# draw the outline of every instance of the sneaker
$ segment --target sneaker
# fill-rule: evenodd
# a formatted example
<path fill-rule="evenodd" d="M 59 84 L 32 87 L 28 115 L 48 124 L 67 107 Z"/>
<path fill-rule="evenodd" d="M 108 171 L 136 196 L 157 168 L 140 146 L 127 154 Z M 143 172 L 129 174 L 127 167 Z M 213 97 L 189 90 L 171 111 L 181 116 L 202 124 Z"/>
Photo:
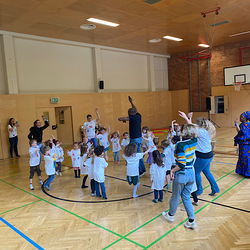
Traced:
<path fill-rule="evenodd" d="M 162 202 L 163 202 L 163 199 L 160 199 L 157 201 Z"/>
<path fill-rule="evenodd" d="M 58 175 L 58 172 L 56 170 L 55 174 Z"/>
<path fill-rule="evenodd" d="M 32 184 L 30 184 L 30 189 L 33 190 L 34 190 L 34 188 Z"/>
<path fill-rule="evenodd" d="M 134 196 L 133 194 L 133 198 L 137 198 L 138 196 L 136 193 Z"/>
<path fill-rule="evenodd" d="M 212 192 L 208 195 L 213 196 L 217 193 L 216 192 Z"/>
<path fill-rule="evenodd" d="M 200 204 L 197 202 L 192 202 L 193 205 L 198 206 Z"/>
<path fill-rule="evenodd" d="M 63 173 L 59 172 L 59 175 L 62 176 L 62 174 Z"/>
<path fill-rule="evenodd" d="M 17 155 L 15 156 L 19 158 L 20 156 L 21 155 Z"/>
<path fill-rule="evenodd" d="M 47 190 L 51 191 L 51 189 L 49 187 L 45 186 L 44 186 Z"/>
<path fill-rule="evenodd" d="M 106 197 L 104 198 L 102 199 L 109 199 Z"/>
<path fill-rule="evenodd" d="M 91 193 L 92 198 L 93 196 L 97 196 L 96 195 L 95 193 Z"/>
<path fill-rule="evenodd" d="M 170 216 L 169 213 L 170 212 L 162 212 L 163 217 L 169 222 L 172 223 L 170 222 L 174 222 L 174 216 Z"/>
<path fill-rule="evenodd" d="M 153 199 L 152 202 L 157 203 L 158 203 L 158 199 Z"/>
<path fill-rule="evenodd" d="M 43 181 L 41 180 L 39 180 L 39 182 L 42 186 L 43 185 Z"/>
<path fill-rule="evenodd" d="M 184 227 L 191 229 L 194 229 L 198 226 L 197 225 L 195 221 L 191 222 L 187 221 L 186 223 L 185 221 Z"/>
<path fill-rule="evenodd" d="M 82 188 L 88 188 L 88 186 L 84 186 L 86 185 L 82 186 L 80 187 Z"/>

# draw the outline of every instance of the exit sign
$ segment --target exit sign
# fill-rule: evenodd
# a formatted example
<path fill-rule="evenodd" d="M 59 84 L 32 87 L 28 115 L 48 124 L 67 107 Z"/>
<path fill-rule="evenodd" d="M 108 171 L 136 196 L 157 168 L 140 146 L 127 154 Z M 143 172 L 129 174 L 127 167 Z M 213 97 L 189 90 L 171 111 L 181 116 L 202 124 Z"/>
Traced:
<path fill-rule="evenodd" d="M 51 103 L 58 103 L 59 102 L 59 98 L 51 98 Z"/>

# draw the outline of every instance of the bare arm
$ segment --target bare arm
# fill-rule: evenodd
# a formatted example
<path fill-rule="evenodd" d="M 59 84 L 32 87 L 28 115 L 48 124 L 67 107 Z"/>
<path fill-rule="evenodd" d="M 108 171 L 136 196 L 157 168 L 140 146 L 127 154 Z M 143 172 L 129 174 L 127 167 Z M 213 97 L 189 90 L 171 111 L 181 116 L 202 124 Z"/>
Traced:
<path fill-rule="evenodd" d="M 121 117 L 117 119 L 119 120 L 117 121 L 120 121 L 124 122 L 129 121 L 129 117 Z"/>
<path fill-rule="evenodd" d="M 186 120 L 186 121 L 188 124 L 192 124 L 191 120 L 189 120 L 187 116 L 184 112 L 180 111 L 178 111 L 180 117 L 181 117 Z"/>
<path fill-rule="evenodd" d="M 95 110 L 97 117 L 96 122 L 99 122 L 100 118 L 100 117 L 97 107 Z"/>
<path fill-rule="evenodd" d="M 150 150 L 155 146 L 153 144 L 148 150 L 143 153 L 144 155 L 148 154 Z"/>
<path fill-rule="evenodd" d="M 240 130 L 239 123 L 237 122 L 239 122 L 237 118 L 234 122 L 235 122 L 236 131 L 239 132 Z"/>
<path fill-rule="evenodd" d="M 131 103 L 132 109 L 133 107 L 136 111 L 137 114 L 137 109 L 135 105 L 134 106 L 133 101 L 131 97 L 129 95 L 128 99 L 129 97 L 129 102 Z"/>
<path fill-rule="evenodd" d="M 107 133 L 110 134 L 110 126 L 108 126 Z"/>

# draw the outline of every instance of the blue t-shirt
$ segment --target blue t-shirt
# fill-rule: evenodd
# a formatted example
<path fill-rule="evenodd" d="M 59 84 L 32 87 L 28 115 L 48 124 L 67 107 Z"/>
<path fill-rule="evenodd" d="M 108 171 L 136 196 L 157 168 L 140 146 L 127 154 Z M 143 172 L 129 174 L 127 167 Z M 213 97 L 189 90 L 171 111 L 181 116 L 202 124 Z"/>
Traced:
<path fill-rule="evenodd" d="M 138 113 L 134 114 L 136 115 L 129 115 L 129 130 L 130 138 L 133 139 L 140 138 L 142 137 L 141 130 L 141 115 Z"/>

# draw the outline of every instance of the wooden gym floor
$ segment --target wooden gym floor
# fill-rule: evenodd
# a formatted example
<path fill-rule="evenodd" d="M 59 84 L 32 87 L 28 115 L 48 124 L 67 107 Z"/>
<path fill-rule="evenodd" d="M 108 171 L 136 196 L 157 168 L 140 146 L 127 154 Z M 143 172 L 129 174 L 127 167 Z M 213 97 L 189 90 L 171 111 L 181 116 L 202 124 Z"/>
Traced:
<path fill-rule="evenodd" d="M 183 225 L 187 218 L 186 212 L 182 210 L 183 206 L 181 201 L 176 214 L 175 221 L 171 224 L 167 223 L 161 215 L 162 211 L 168 210 L 171 193 L 164 191 L 164 203 L 152 203 L 153 195 L 150 188 L 149 169 L 147 165 L 147 172 L 140 180 L 141 184 L 138 192 L 140 197 L 131 199 L 132 188 L 126 181 L 126 168 L 123 160 L 120 165 L 114 165 L 111 153 L 109 165 L 106 171 L 106 178 L 105 182 L 108 200 L 103 201 L 102 199 L 90 196 L 90 189 L 80 189 L 82 179 L 74 179 L 69 156 L 63 164 L 63 177 L 57 176 L 51 185 L 52 191 L 44 192 L 39 185 L 37 176 L 33 178 L 34 191 L 29 190 L 29 159 L 27 155 L 20 158 L 0 160 L 0 249 L 150 249 L 250 249 L 250 187 L 249 180 L 234 173 L 237 160 L 236 150 L 233 146 L 233 137 L 236 131 L 230 128 L 224 129 L 217 129 L 216 148 L 220 153 L 216 154 L 211 165 L 211 170 L 222 192 L 213 197 L 209 197 L 210 187 L 207 180 L 203 178 L 204 193 L 200 196 L 199 206 L 195 206 L 196 220 L 198 226 L 196 230 L 185 229 Z M 42 177 L 44 181 L 48 177 L 43 170 Z M 40 168 L 44 170 L 44 161 Z"/>

